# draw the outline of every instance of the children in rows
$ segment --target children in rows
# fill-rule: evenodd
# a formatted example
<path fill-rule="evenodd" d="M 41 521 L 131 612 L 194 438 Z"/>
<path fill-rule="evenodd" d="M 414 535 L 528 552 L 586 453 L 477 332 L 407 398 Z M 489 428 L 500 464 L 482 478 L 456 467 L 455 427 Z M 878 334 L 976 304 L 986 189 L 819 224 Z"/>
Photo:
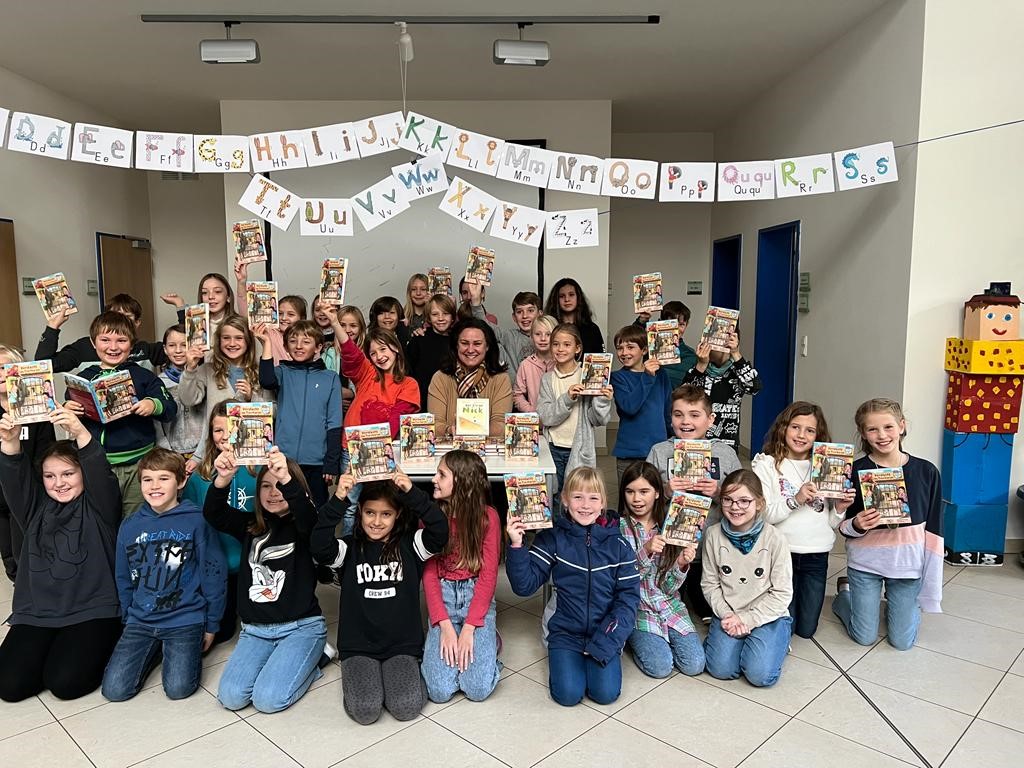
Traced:
<path fill-rule="evenodd" d="M 342 475 L 328 504 L 321 508 L 310 542 L 316 561 L 338 570 L 341 589 L 338 643 L 342 672 L 343 706 L 349 717 L 363 725 L 375 722 L 385 707 L 397 720 L 410 720 L 418 716 L 428 700 L 420 668 L 424 642 L 419 596 L 424 564 L 433 554 L 443 551 L 448 541 L 448 522 L 438 506 L 400 470 L 391 481 L 378 481 L 362 485 L 359 502 L 359 520 L 353 533 L 336 540 L 335 528 L 347 514 L 353 481 L 352 475 Z"/>
<path fill-rule="evenodd" d="M 720 508 L 717 499 L 723 477 L 742 467 L 735 451 L 729 443 L 710 437 L 710 431 L 715 421 L 711 401 L 703 390 L 690 385 L 682 385 L 672 392 L 671 399 L 671 428 L 674 437 L 654 445 L 647 457 L 647 461 L 655 465 L 662 474 L 663 481 L 670 492 L 683 491 L 711 497 L 713 501 L 705 526 L 709 527 L 719 520 Z M 711 440 L 711 477 L 696 483 L 690 483 L 672 474 L 674 439 Z M 712 614 L 711 609 L 700 588 L 703 547 L 699 547 L 691 564 L 685 586 L 687 603 L 705 623 L 709 622 Z"/>
<path fill-rule="evenodd" d="M 137 513 L 123 523 L 117 535 L 115 574 L 125 627 L 103 674 L 102 693 L 111 702 L 132 699 L 140 690 L 147 676 L 162 659 L 162 680 L 165 693 L 172 699 L 188 698 L 198 688 L 201 670 L 201 654 L 211 646 L 224 609 L 226 572 L 224 556 L 215 533 L 203 518 L 201 509 L 189 501 L 178 502 L 178 493 L 185 485 L 185 462 L 178 454 L 156 447 L 142 458 L 139 466 L 145 503 Z"/>
<path fill-rule="evenodd" d="M 404 306 L 404 321 L 410 333 L 429 324 L 429 311 L 428 302 L 431 297 L 428 291 L 429 282 L 427 276 L 421 273 L 415 273 L 409 279 L 406 290 L 406 302 Z"/>
<path fill-rule="evenodd" d="M 266 389 L 277 393 L 276 444 L 301 467 L 314 504 L 318 506 L 327 502 L 328 487 L 340 473 L 342 425 L 342 407 L 340 381 L 336 373 L 327 369 L 320 356 L 324 344 L 323 335 L 316 323 L 308 320 L 299 320 L 292 323 L 283 334 L 289 358 L 274 366 L 269 330 L 265 325 L 258 325 L 252 330 L 262 345 L 260 364 L 260 385 Z"/>
<path fill-rule="evenodd" d="M 84 424 L 103 447 L 120 486 L 122 495 L 122 512 L 124 517 L 130 516 L 142 502 L 137 462 L 157 443 L 154 419 L 165 422 L 173 421 L 177 413 L 177 404 L 153 373 L 128 360 L 135 338 L 135 328 L 125 315 L 117 312 L 103 312 L 95 318 L 90 327 L 90 334 L 100 363 L 84 368 L 79 375 L 91 381 L 97 380 L 119 371 L 129 371 L 137 400 L 128 415 L 105 424 L 85 417 Z M 65 407 L 81 417 L 86 411 L 78 402 L 67 402 Z"/>
<path fill-rule="evenodd" d="M 10 505 L 14 524 L 24 532 L 25 544 L 21 551 L 8 631 L 0 647 L 0 699 L 10 702 L 22 701 L 47 689 L 59 699 L 76 699 L 98 688 L 104 667 L 121 633 L 120 611 L 114 577 L 114 544 L 121 517 L 120 490 L 100 444 L 72 412 L 59 408 L 51 413 L 45 427 L 60 426 L 72 440 L 52 443 L 41 454 L 41 478 L 25 450 L 30 446 L 22 442 L 23 427 L 14 423 L 8 413 L 0 417 L 0 488 Z"/>
<path fill-rule="evenodd" d="M 526 357 L 518 368 L 513 386 L 513 401 L 515 409 L 520 412 L 536 412 L 542 377 L 554 368 L 555 364 L 551 352 L 551 335 L 557 324 L 551 315 L 538 315 L 534 320 L 531 327 L 531 338 L 533 346 L 533 353 Z"/>
<path fill-rule="evenodd" d="M 620 480 L 625 469 L 633 463 L 644 459 L 654 444 L 664 441 L 670 428 L 671 390 L 668 375 L 655 357 L 645 359 L 648 344 L 646 331 L 633 324 L 621 329 L 614 337 L 616 355 L 622 367 L 611 374 L 616 410 L 619 416 L 619 428 L 612 453 L 616 458 L 616 472 Z"/>
<path fill-rule="evenodd" d="M 771 687 L 779 679 L 790 641 L 792 622 L 787 610 L 792 597 L 792 577 L 790 553 L 785 537 L 764 520 L 765 501 L 760 480 L 752 471 L 740 469 L 726 476 L 721 489 L 722 520 L 708 528 L 704 536 L 705 566 L 702 576 L 702 588 L 715 614 L 705 641 L 706 669 L 717 679 L 735 679 L 742 676 L 755 687 Z"/>
<path fill-rule="evenodd" d="M 215 461 L 216 477 L 206 497 L 203 513 L 207 521 L 216 529 L 237 538 L 246 557 L 246 565 L 237 581 L 237 606 L 243 625 L 236 647 L 229 658 L 219 684 L 218 698 L 226 708 L 239 711 L 251 703 L 260 712 L 273 713 L 290 707 L 322 674 L 318 668 L 326 643 L 326 624 L 315 593 L 317 582 L 309 541 L 317 517 L 299 466 L 275 446 L 257 477 L 258 493 L 254 515 L 233 507 L 228 494 L 238 470 L 232 450 L 221 452 Z"/>
<path fill-rule="evenodd" d="M 606 527 L 598 523 L 606 507 L 606 490 L 600 474 L 590 467 L 579 467 L 567 474 L 561 501 L 569 513 L 558 517 L 553 528 L 540 531 L 529 548 L 524 547 L 525 528 L 519 516 L 510 515 L 506 526 L 510 542 L 505 564 L 511 587 L 517 595 L 530 596 L 550 579 L 558 592 L 557 606 L 548 624 L 549 691 L 555 701 L 564 706 L 574 706 L 586 696 L 601 705 L 616 701 L 621 691 L 621 652 L 634 627 L 640 596 L 640 579 L 636 556 L 615 527 Z"/>
<path fill-rule="evenodd" d="M 417 381 L 420 391 L 420 404 L 426 404 L 430 382 L 434 375 L 450 358 L 450 344 L 449 333 L 455 321 L 456 309 L 454 302 L 447 295 L 439 294 L 430 298 L 426 305 L 428 322 L 413 331 L 406 349 L 410 375 Z"/>
<path fill-rule="evenodd" d="M 641 597 L 634 630 L 629 637 L 628 643 L 638 667 L 649 676 L 657 678 L 668 677 L 674 667 L 687 676 L 699 675 L 704 669 L 705 655 L 701 640 L 695 631 L 687 610 L 680 597 L 681 588 L 688 575 L 689 567 L 696 555 L 696 546 L 681 547 L 667 544 L 661 534 L 666 515 L 667 497 L 660 473 L 654 465 L 644 461 L 637 461 L 627 467 L 619 480 L 619 497 L 620 533 L 636 553 L 641 577 Z"/>
<path fill-rule="evenodd" d="M 758 374 L 751 363 L 743 358 L 739 350 L 739 335 L 737 330 L 728 341 L 729 352 L 711 350 L 705 341 L 697 347 L 697 364 L 684 375 L 683 383 L 694 385 L 703 389 L 711 399 L 715 420 L 710 433 L 712 437 L 727 441 L 735 449 L 739 444 L 741 401 L 745 395 L 755 395 L 763 388 Z"/>
<path fill-rule="evenodd" d="M 832 437 L 820 406 L 799 400 L 788 406 L 776 419 L 765 440 L 764 451 L 754 457 L 751 467 L 761 481 L 766 501 L 765 520 L 785 536 L 791 552 L 793 580 L 793 599 L 789 608 L 794 633 L 803 638 L 811 638 L 816 630 L 824 600 L 829 555 L 835 542 L 835 531 L 855 497 L 853 489 L 840 501 L 828 501 L 818 496 L 818 490 L 811 480 L 811 455 L 814 441 L 830 442 Z"/>
<path fill-rule="evenodd" d="M 224 320 L 236 314 L 235 307 L 236 296 L 226 277 L 219 273 L 208 273 L 199 280 L 196 303 L 208 303 L 210 313 L 210 324 L 209 333 L 211 338 Z M 176 307 L 179 323 L 184 324 L 184 315 L 186 303 L 178 293 L 167 293 L 160 296 L 161 300 Z"/>
<path fill-rule="evenodd" d="M 470 700 L 480 701 L 488 697 L 497 685 L 501 668 L 497 658 L 498 646 L 495 593 L 501 544 L 501 524 L 497 511 L 489 504 L 489 483 L 484 462 L 475 452 L 456 450 L 447 453 L 440 461 L 433 479 L 433 497 L 445 514 L 449 525 L 448 543 L 443 550 L 427 562 L 422 579 L 429 617 L 429 628 L 423 653 L 422 672 L 429 698 L 443 704 L 461 689 Z"/>
<path fill-rule="evenodd" d="M 576 325 L 582 340 L 582 352 L 587 353 L 604 351 L 604 340 L 600 329 L 593 320 L 589 304 L 578 282 L 570 277 L 559 279 L 550 290 L 544 308 L 544 313 L 553 316 L 561 324 L 569 323 Z"/>
<path fill-rule="evenodd" d="M 518 369 L 524 359 L 533 352 L 532 329 L 533 322 L 540 312 L 540 300 L 535 292 L 519 292 L 513 297 L 512 304 L 513 327 L 509 328 L 500 327 L 497 323 L 489 323 L 493 330 L 504 353 L 503 358 L 507 364 L 510 380 L 515 381 Z M 473 283 L 467 283 L 466 288 L 469 298 L 469 304 L 473 316 L 483 320 L 487 318 L 482 302 L 483 286 Z"/>
<path fill-rule="evenodd" d="M 368 315 L 368 330 L 379 328 L 393 332 L 398 338 L 404 350 L 410 336 L 410 331 L 404 321 L 404 309 L 397 299 L 391 296 L 383 296 L 375 300 L 371 305 Z"/>
<path fill-rule="evenodd" d="M 177 394 L 178 386 L 182 374 L 187 364 L 187 353 L 188 347 L 184 325 L 173 325 L 166 329 L 163 336 L 163 346 L 168 362 L 160 371 L 159 377 L 164 386 L 177 405 L 177 416 L 171 422 L 158 422 L 157 445 L 179 453 L 188 463 L 203 438 L 206 424 L 202 407 L 183 404 Z"/>
<path fill-rule="evenodd" d="M 932 613 L 941 612 L 944 543 L 942 536 L 942 507 L 940 475 L 934 464 L 903 451 L 902 440 L 906 435 L 906 423 L 900 403 L 887 399 L 872 399 L 862 404 L 854 416 L 865 455 L 853 463 L 853 478 L 862 470 L 902 467 L 911 522 L 895 525 L 882 525 L 878 508 L 866 509 L 859 482 L 855 482 L 856 497 L 839 529 L 845 537 L 848 561 L 847 576 L 840 579 L 833 609 L 855 642 L 869 646 L 877 641 L 879 620 L 879 604 L 884 586 L 886 601 L 887 640 L 897 650 L 907 650 L 915 644 L 922 610 Z"/>

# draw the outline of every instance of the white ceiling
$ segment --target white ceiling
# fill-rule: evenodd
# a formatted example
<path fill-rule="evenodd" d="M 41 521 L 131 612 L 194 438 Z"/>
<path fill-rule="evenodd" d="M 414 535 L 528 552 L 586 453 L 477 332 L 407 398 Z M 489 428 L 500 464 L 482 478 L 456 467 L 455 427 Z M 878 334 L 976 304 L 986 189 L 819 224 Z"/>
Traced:
<path fill-rule="evenodd" d="M 234 36 L 258 39 L 263 63 L 256 65 L 208 65 L 199 61 L 198 40 L 224 36 L 219 24 L 142 24 L 141 13 L 440 15 L 511 15 L 661 14 L 660 25 L 612 26 L 540 25 L 527 28 L 525 36 L 550 41 L 552 61 L 543 68 L 499 67 L 490 61 L 493 39 L 515 37 L 513 25 L 411 27 L 416 52 L 407 77 L 410 100 L 511 99 L 612 99 L 614 130 L 632 132 L 710 130 L 741 108 L 742 104 L 845 33 L 887 0 L 635 0 L 627 5 L 611 0 L 519 0 L 513 4 L 483 3 L 478 0 L 381 1 L 342 4 L 325 0 L 222 0 L 214 7 L 205 0 L 76 0 L 17 2 L 7 1 L 0 17 L 0 66 L 102 110 L 132 128 L 193 132 L 218 131 L 220 99 L 401 99 L 394 27 L 383 25 L 243 25 L 234 29 Z"/>

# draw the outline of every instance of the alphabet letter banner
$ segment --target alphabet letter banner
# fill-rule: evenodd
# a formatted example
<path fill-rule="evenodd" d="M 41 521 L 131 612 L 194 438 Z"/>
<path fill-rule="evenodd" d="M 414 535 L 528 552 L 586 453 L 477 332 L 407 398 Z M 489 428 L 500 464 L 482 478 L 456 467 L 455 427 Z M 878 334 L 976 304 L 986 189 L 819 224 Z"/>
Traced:
<path fill-rule="evenodd" d="M 460 128 L 456 128 L 451 143 L 446 163 L 455 167 L 474 171 L 489 176 L 496 176 L 497 167 L 505 142 L 501 139 L 471 132 Z"/>
<path fill-rule="evenodd" d="M 353 123 L 348 122 L 318 127 L 300 131 L 305 149 L 306 161 L 309 167 L 314 167 L 356 159 L 360 157 L 355 138 L 355 129 Z"/>
<path fill-rule="evenodd" d="M 437 154 L 433 154 L 392 168 L 392 175 L 401 183 L 410 199 L 419 199 L 446 191 L 449 185 L 446 171 L 443 164 L 443 158 Z"/>
<path fill-rule="evenodd" d="M 290 168 L 303 168 L 307 166 L 302 131 L 286 131 L 257 134 L 249 136 L 252 167 L 255 172 L 275 171 Z"/>
<path fill-rule="evenodd" d="M 835 192 L 835 186 L 831 154 L 816 155 L 785 159 L 775 161 L 776 195 L 780 198 L 829 193 Z"/>
<path fill-rule="evenodd" d="M 133 135 L 131 131 L 82 123 L 76 123 L 71 149 L 71 160 L 75 161 L 126 168 L 131 168 Z"/>
<path fill-rule="evenodd" d="M 672 162 L 661 164 L 659 184 L 659 202 L 714 202 L 715 196 L 716 166 L 715 162 Z"/>
<path fill-rule="evenodd" d="M 403 187 L 393 176 L 388 176 L 352 197 L 353 209 L 366 231 L 370 231 L 406 210 L 410 207 L 408 200 Z"/>
<path fill-rule="evenodd" d="M 287 230 L 298 209 L 300 199 L 278 184 L 257 173 L 252 178 L 250 183 L 237 203 L 242 207 L 282 230 Z"/>
<path fill-rule="evenodd" d="M 7 145 L 10 150 L 64 160 L 68 159 L 72 129 L 72 124 L 53 118 L 28 113 L 16 112 L 12 115 L 10 132 Z"/>
<path fill-rule="evenodd" d="M 399 149 L 405 123 L 405 116 L 400 112 L 392 112 L 355 122 L 353 125 L 360 154 L 364 158 Z"/>
<path fill-rule="evenodd" d="M 511 181 L 535 187 L 542 188 L 547 186 L 554 156 L 553 152 L 539 147 L 519 145 L 512 143 L 505 143 L 497 168 L 497 178 Z"/>
<path fill-rule="evenodd" d="M 594 156 L 565 152 L 554 152 L 554 164 L 550 171 L 547 187 L 552 190 L 572 192 L 594 195 L 600 195 L 602 183 L 605 160 Z"/>
<path fill-rule="evenodd" d="M 187 173 L 193 172 L 193 135 L 152 131 L 137 131 L 135 142 L 135 167 L 140 169 L 182 172 Z"/>
<path fill-rule="evenodd" d="M 399 145 L 402 148 L 423 156 L 438 154 L 443 160 L 448 155 L 453 134 L 457 130 L 451 125 L 411 111 L 404 125 Z"/>
<path fill-rule="evenodd" d="M 893 145 L 891 141 L 833 153 L 834 154 L 838 185 L 841 191 L 898 181 L 898 174 Z"/>
<path fill-rule="evenodd" d="M 300 236 L 353 236 L 352 209 L 352 200 L 348 199 L 307 198 L 302 203 L 303 211 L 299 217 L 300 223 Z"/>
<path fill-rule="evenodd" d="M 545 234 L 545 241 L 547 249 L 556 249 L 590 247 L 599 245 L 598 209 L 594 208 L 557 211 L 548 213 Z"/>
<path fill-rule="evenodd" d="M 541 241 L 547 216 L 545 211 L 518 204 L 499 201 L 496 213 L 493 217 L 490 230 L 490 235 L 508 241 L 538 248 Z"/>
<path fill-rule="evenodd" d="M 497 199 L 474 185 L 468 183 L 456 176 L 453 180 L 448 190 L 442 196 L 439 208 L 463 223 L 475 229 L 479 232 L 483 231 L 499 203 Z"/>
<path fill-rule="evenodd" d="M 773 161 L 755 161 L 751 162 L 720 163 L 718 167 L 718 201 L 762 200 L 773 199 L 775 195 L 774 166 Z"/>
<path fill-rule="evenodd" d="M 196 173 L 241 173 L 248 172 L 250 167 L 248 137 L 236 135 L 195 135 L 194 140 L 195 155 L 194 160 Z"/>
<path fill-rule="evenodd" d="M 608 158 L 605 162 L 601 194 L 606 196 L 627 198 L 654 199 L 657 187 L 658 163 L 654 161 L 636 159 Z"/>

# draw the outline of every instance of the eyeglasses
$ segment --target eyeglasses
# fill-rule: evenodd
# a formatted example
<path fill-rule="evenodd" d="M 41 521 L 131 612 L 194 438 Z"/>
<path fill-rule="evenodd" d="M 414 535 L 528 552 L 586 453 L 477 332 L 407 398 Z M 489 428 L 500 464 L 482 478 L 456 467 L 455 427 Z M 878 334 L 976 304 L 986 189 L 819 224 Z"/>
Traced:
<path fill-rule="evenodd" d="M 752 498 L 740 498 L 738 499 L 723 497 L 722 502 L 723 507 L 736 508 L 742 511 L 747 511 L 755 500 Z"/>

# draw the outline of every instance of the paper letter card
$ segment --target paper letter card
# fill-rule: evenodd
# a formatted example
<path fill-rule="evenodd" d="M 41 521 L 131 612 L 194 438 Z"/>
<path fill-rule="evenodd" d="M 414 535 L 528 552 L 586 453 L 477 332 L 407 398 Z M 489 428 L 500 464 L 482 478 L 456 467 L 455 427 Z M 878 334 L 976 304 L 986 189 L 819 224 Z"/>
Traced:
<path fill-rule="evenodd" d="M 716 164 L 712 162 L 675 162 L 661 164 L 658 202 L 714 202 L 716 183 Z"/>
<path fill-rule="evenodd" d="M 230 402 L 226 404 L 228 440 L 233 449 L 236 465 L 266 465 L 269 452 L 274 444 L 274 404 L 270 402 Z"/>
<path fill-rule="evenodd" d="M 785 159 L 775 161 L 776 194 L 780 198 L 828 193 L 835 192 L 835 186 L 831 154 L 820 154 L 809 156 Z"/>
<path fill-rule="evenodd" d="M 185 307 L 185 331 L 188 347 L 198 347 L 205 351 L 211 350 L 210 337 L 210 316 L 208 302 Z"/>
<path fill-rule="evenodd" d="M 535 472 L 507 473 L 504 476 L 509 515 L 519 517 L 527 531 L 554 527 L 544 472 Z"/>
<path fill-rule="evenodd" d="M 911 522 L 907 491 L 902 467 L 859 470 L 858 475 L 865 512 L 878 510 L 881 517 L 880 524 L 893 526 Z"/>
<path fill-rule="evenodd" d="M 250 327 L 260 324 L 264 324 L 269 328 L 278 328 L 279 317 L 278 310 L 278 283 L 274 281 L 256 281 L 246 283 L 247 320 Z"/>
<path fill-rule="evenodd" d="M 547 187 L 555 153 L 539 147 L 506 143 L 503 148 L 497 168 L 497 178 L 511 181 L 539 188 Z"/>
<path fill-rule="evenodd" d="M 344 305 L 345 286 L 349 260 L 345 258 L 328 258 L 323 261 L 321 276 L 320 298 L 323 303 L 339 306 Z"/>
<path fill-rule="evenodd" d="M 855 447 L 851 444 L 822 442 L 814 442 L 813 447 L 810 480 L 817 488 L 819 497 L 829 499 L 843 499 L 847 490 L 853 490 L 852 468 Z"/>
<path fill-rule="evenodd" d="M 116 372 L 93 381 L 69 374 L 64 375 L 68 399 L 77 402 L 83 406 L 85 416 L 95 421 L 105 424 L 130 414 L 133 405 L 138 402 L 130 372 L 126 370 L 120 370 Z"/>
<path fill-rule="evenodd" d="M 435 457 L 436 450 L 435 433 L 435 416 L 431 413 L 419 413 L 400 415 L 399 437 L 400 455 L 402 464 L 430 461 Z"/>
<path fill-rule="evenodd" d="M 672 319 L 668 320 L 650 321 L 646 326 L 648 342 L 648 354 L 662 365 L 680 364 L 679 345 L 680 337 L 678 320 Z"/>
<path fill-rule="evenodd" d="M 263 227 L 259 220 L 249 220 L 235 223 L 232 228 L 232 235 L 235 249 L 236 261 L 240 264 L 246 264 L 267 261 L 264 239 Z"/>
<path fill-rule="evenodd" d="M 508 241 L 538 248 L 541 242 L 548 212 L 519 204 L 499 202 L 498 213 L 493 218 L 490 230 L 490 235 Z"/>
<path fill-rule="evenodd" d="M 356 426 L 345 428 L 346 441 L 350 457 L 350 470 L 357 482 L 390 479 L 394 474 L 396 466 L 391 438 L 391 429 L 388 423 Z"/>
<path fill-rule="evenodd" d="M 249 184 L 237 204 L 282 230 L 287 230 L 298 209 L 299 200 L 283 187 L 261 175 L 257 174 L 253 176 Z"/>
<path fill-rule="evenodd" d="M 619 158 L 609 158 L 605 162 L 601 194 L 612 197 L 647 199 L 654 199 L 657 189 L 658 165 L 657 161 Z"/>
<path fill-rule="evenodd" d="M 439 209 L 482 233 L 499 202 L 499 201 L 488 193 L 456 176 L 453 179 L 449 188 L 442 196 Z"/>
<path fill-rule="evenodd" d="M 662 535 L 667 544 L 682 546 L 695 546 L 700 542 L 712 499 L 700 495 L 681 492 L 675 492 L 672 497 L 662 530 Z"/>
<path fill-rule="evenodd" d="M 536 464 L 539 460 L 539 444 L 540 426 L 539 415 L 533 411 L 529 413 L 507 413 L 505 417 L 504 438 L 504 454 L 506 461 L 527 464 Z"/>
<path fill-rule="evenodd" d="M 600 195 L 605 164 L 604 159 L 593 156 L 564 152 L 555 152 L 547 186 L 551 190 L 574 192 L 593 195 Z"/>
<path fill-rule="evenodd" d="M 465 277 L 466 283 L 473 283 L 489 287 L 492 283 L 495 258 L 495 251 L 481 246 L 475 246 L 470 249 L 467 259 L 467 267 Z"/>
<path fill-rule="evenodd" d="M 634 310 L 635 314 L 648 313 L 663 308 L 663 289 L 661 272 L 639 274 L 633 277 L 633 296 Z"/>
<path fill-rule="evenodd" d="M 305 149 L 306 160 L 308 167 L 314 167 L 357 159 L 361 156 L 355 142 L 355 131 L 354 126 L 351 122 L 328 125 L 300 131 Z"/>
<path fill-rule="evenodd" d="M 354 211 L 366 231 L 370 231 L 385 222 L 393 218 L 406 210 L 410 207 L 402 185 L 392 176 L 388 176 L 370 187 L 356 194 L 352 199 Z"/>
<path fill-rule="evenodd" d="M 11 124 L 7 147 L 13 151 L 35 154 L 63 160 L 68 159 L 72 134 L 72 124 L 58 119 L 21 112 L 14 112 L 11 118 Z"/>
<path fill-rule="evenodd" d="M 474 171 L 489 176 L 495 176 L 499 160 L 504 150 L 504 140 L 456 128 L 452 140 L 446 163 L 455 167 Z"/>
<path fill-rule="evenodd" d="M 720 163 L 718 167 L 718 201 L 765 200 L 775 198 L 774 163 L 770 161 L 754 161 L 750 162 Z"/>
<path fill-rule="evenodd" d="M 248 137 L 236 135 L 195 135 L 194 140 L 194 170 L 199 173 L 245 173 L 250 171 Z"/>
<path fill-rule="evenodd" d="M 712 479 L 712 448 L 711 441 L 705 440 L 674 439 L 672 463 L 669 469 L 670 476 L 694 483 L 707 479 Z"/>
<path fill-rule="evenodd" d="M 299 218 L 300 224 L 300 236 L 353 236 L 352 203 L 351 199 L 343 198 L 310 198 L 302 201 L 302 214 Z"/>
<path fill-rule="evenodd" d="M 256 134 L 249 136 L 250 155 L 253 171 L 258 172 L 282 170 L 289 168 L 303 168 L 307 166 L 302 132 L 296 130 Z"/>
<path fill-rule="evenodd" d="M 428 279 L 428 293 L 432 296 L 440 294 L 450 297 L 453 295 L 453 283 L 450 268 L 442 266 L 430 268 L 427 275 Z"/>
<path fill-rule="evenodd" d="M 133 134 L 131 131 L 85 123 L 76 123 L 71 148 L 71 160 L 75 161 L 126 168 L 131 167 Z"/>
<path fill-rule="evenodd" d="M 446 191 L 449 185 L 447 174 L 443 164 L 443 159 L 440 155 L 434 154 L 392 168 L 392 174 L 398 182 L 402 184 L 410 200 L 423 198 Z"/>
<path fill-rule="evenodd" d="M 459 437 L 481 437 L 485 438 L 489 435 L 490 401 L 486 398 L 457 398 L 456 405 L 456 418 L 454 434 Z"/>
<path fill-rule="evenodd" d="M 188 173 L 193 172 L 193 134 L 166 133 L 157 131 L 137 131 L 135 142 L 135 167 L 139 169 L 170 171 Z"/>
<path fill-rule="evenodd" d="M 402 112 L 395 112 L 383 114 L 353 123 L 358 149 L 362 158 L 369 157 L 398 149 L 406 120 Z"/>
<path fill-rule="evenodd" d="M 456 129 L 449 124 L 438 121 L 430 117 L 413 112 L 409 112 L 402 131 L 399 147 L 413 152 L 422 156 L 439 155 L 443 161 L 448 155 L 450 149 L 451 141 Z"/>
<path fill-rule="evenodd" d="M 545 241 L 548 249 L 577 248 L 599 246 L 598 218 L 598 210 L 594 208 L 551 212 L 547 214 Z"/>
<path fill-rule="evenodd" d="M 707 312 L 700 342 L 707 342 L 712 350 L 724 352 L 729 352 L 729 339 L 736 331 L 739 315 L 739 310 L 710 306 Z"/>
<path fill-rule="evenodd" d="M 78 312 L 77 305 L 73 297 L 63 272 L 58 272 L 50 275 L 38 278 L 32 283 L 38 300 L 48 321 L 54 317 L 61 315 L 67 310 L 71 314 Z"/>
<path fill-rule="evenodd" d="M 26 424 L 47 421 L 50 412 L 56 409 L 53 386 L 52 364 L 50 360 L 11 363 L 3 366 L 7 392 L 7 410 L 15 424 Z"/>
<path fill-rule="evenodd" d="M 840 191 L 898 181 L 898 174 L 892 141 L 836 152 L 834 154 L 838 185 Z"/>
<path fill-rule="evenodd" d="M 612 362 L 612 353 L 584 353 L 583 358 L 581 377 L 581 383 L 583 387 L 583 394 L 590 395 L 601 395 L 603 389 L 609 385 Z"/>

